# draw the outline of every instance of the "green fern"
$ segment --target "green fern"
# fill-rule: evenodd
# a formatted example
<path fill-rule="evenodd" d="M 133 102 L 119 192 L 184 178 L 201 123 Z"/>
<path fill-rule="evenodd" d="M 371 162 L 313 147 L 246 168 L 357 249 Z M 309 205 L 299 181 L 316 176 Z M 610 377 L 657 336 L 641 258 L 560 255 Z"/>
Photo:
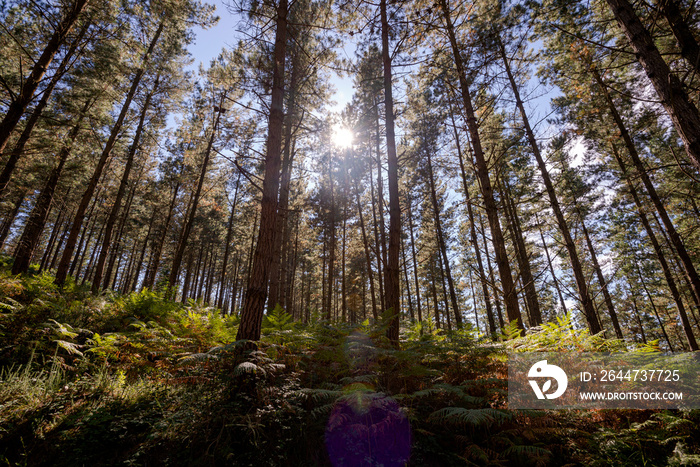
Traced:
<path fill-rule="evenodd" d="M 293 318 L 290 314 L 284 311 L 280 304 L 277 304 L 274 309 L 263 318 L 262 329 L 266 331 L 284 331 L 292 329 L 294 327 Z"/>
<path fill-rule="evenodd" d="M 513 418 L 511 414 L 491 408 L 473 409 L 467 409 L 459 407 L 447 407 L 434 412 L 429 416 L 429 420 L 436 423 L 460 426 L 468 425 L 472 427 L 498 425 Z"/>

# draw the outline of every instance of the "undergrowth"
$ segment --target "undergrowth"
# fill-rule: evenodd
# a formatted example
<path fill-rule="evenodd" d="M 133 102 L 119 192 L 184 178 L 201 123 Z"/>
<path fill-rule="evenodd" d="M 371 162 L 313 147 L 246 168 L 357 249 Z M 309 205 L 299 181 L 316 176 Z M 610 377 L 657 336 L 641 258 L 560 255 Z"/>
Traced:
<path fill-rule="evenodd" d="M 59 291 L 48 272 L 12 277 L 0 269 L 0 465 L 220 465 L 283 466 L 334 465 L 498 466 L 509 465 L 697 465 L 700 453 L 699 411 L 507 411 L 506 351 L 631 350 L 629 342 L 605 340 L 574 328 L 569 317 L 520 337 L 508 327 L 500 344 L 493 344 L 470 328 L 448 334 L 425 323 L 403 326 L 400 351 L 385 341 L 385 320 L 354 325 L 325 323 L 303 326 L 278 306 L 263 321 L 263 339 L 253 350 L 247 342 L 235 341 L 238 320 L 195 302 L 181 304 L 166 300 L 162 294 L 148 290 L 123 296 L 112 294 L 92 296 L 86 288 L 71 282 Z"/>

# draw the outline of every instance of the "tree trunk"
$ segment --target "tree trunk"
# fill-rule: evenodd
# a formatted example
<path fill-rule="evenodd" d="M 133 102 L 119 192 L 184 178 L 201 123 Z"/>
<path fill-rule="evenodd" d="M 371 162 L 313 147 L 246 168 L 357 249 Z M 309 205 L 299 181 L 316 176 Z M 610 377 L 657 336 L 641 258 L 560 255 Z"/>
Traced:
<path fill-rule="evenodd" d="M 387 336 L 392 344 L 397 348 L 399 344 L 400 291 L 400 275 L 399 260 L 401 215 L 398 180 L 398 161 L 396 151 L 394 128 L 394 112 L 392 90 L 392 79 L 391 60 L 389 46 L 389 27 L 386 6 L 386 0 L 380 0 L 382 54 L 384 82 L 385 112 L 385 128 L 387 148 L 387 159 L 389 194 L 389 232 L 388 255 L 385 271 L 385 283 L 386 305 L 393 315 L 387 330 Z"/>
<path fill-rule="evenodd" d="M 357 178 L 354 181 L 354 186 L 356 205 L 358 212 L 362 237 L 365 256 L 368 278 L 370 285 L 370 290 L 372 306 L 372 311 L 375 322 L 378 320 L 378 313 L 377 308 L 375 287 L 370 254 L 369 243 L 366 232 L 362 207 L 360 200 L 360 196 Z"/>
<path fill-rule="evenodd" d="M 499 38 L 498 43 L 501 56 L 519 111 L 523 120 L 523 125 L 545 186 L 553 212 L 567 249 L 577 286 L 584 314 L 587 321 L 591 334 L 597 334 L 603 330 L 596 315 L 577 251 L 562 211 L 547 168 L 541 153 L 522 101 L 517 84 L 511 71 L 505 50 Z"/>
<path fill-rule="evenodd" d="M 11 101 L 5 116 L 0 124 L 0 154 L 2 154 L 10 138 L 12 132 L 18 123 L 32 99 L 56 53 L 65 41 L 69 33 L 87 4 L 89 0 L 77 0 L 68 10 L 64 18 L 50 39 L 38 60 L 35 63 L 30 74 L 26 79 L 19 94 Z M 0 198 L 5 189 L 20 154 L 19 152 L 13 152 L 0 176 Z M 56 83 L 47 88 L 46 94 L 50 94 Z"/>
<path fill-rule="evenodd" d="M 2 225 L 0 228 L 0 249 L 3 246 L 11 230 L 11 227 L 22 205 L 29 190 L 28 187 L 22 187 L 18 192 L 14 202 L 13 207 L 9 213 L 4 217 Z"/>
<path fill-rule="evenodd" d="M 668 65 L 664 60 L 655 44 L 651 35 L 642 23 L 628 0 L 606 0 L 618 22 L 625 34 L 639 62 L 642 66 L 660 98 L 680 137 L 683 141 L 690 160 L 696 168 L 700 171 L 700 115 L 697 108 L 689 98 L 682 84 L 676 75 L 672 73 Z"/>
<path fill-rule="evenodd" d="M 267 294 L 270 267 L 273 260 L 280 172 L 282 134 L 284 119 L 284 82 L 287 39 L 287 24 L 288 4 L 287 0 L 280 0 L 277 8 L 276 31 L 274 49 L 273 79 L 268 131 L 260 220 L 260 229 L 252 267 L 252 271 L 241 316 L 241 321 L 237 334 L 237 340 L 246 339 L 256 341 L 260 339 L 261 325 Z"/>
<path fill-rule="evenodd" d="M 323 297 L 325 302 L 324 307 L 325 319 L 330 322 L 332 317 L 332 309 L 334 289 L 335 271 L 335 257 L 337 244 L 336 233 L 336 206 L 334 192 L 334 184 L 332 167 L 330 157 L 329 158 L 329 165 L 328 169 L 330 198 L 328 237 L 328 267 L 326 293 Z"/>
<path fill-rule="evenodd" d="M 76 123 L 67 136 L 67 141 L 61 150 L 58 157 L 58 164 L 51 172 L 42 190 L 38 196 L 18 243 L 11 274 L 18 274 L 27 272 L 32 256 L 44 229 L 57 185 L 66 161 L 73 147 L 75 141 L 81 129 L 82 122 L 89 108 L 93 101 L 88 101 L 79 115 Z"/>
<path fill-rule="evenodd" d="M 664 325 L 659 315 L 655 304 L 652 296 L 648 289 L 638 264 L 635 264 L 635 268 L 638 274 L 640 281 L 654 312 L 655 316 L 660 327 L 671 352 L 674 352 L 674 349 L 667 333 Z"/>
<path fill-rule="evenodd" d="M 653 230 L 649 222 L 643 206 L 635 188 L 627 173 L 626 167 L 614 144 L 612 143 L 611 148 L 620 168 L 623 178 L 627 184 L 638 211 L 639 216 L 643 226 L 651 242 L 665 277 L 667 284 L 678 309 L 689 346 L 693 350 L 699 350 L 697 342 L 695 338 L 682 300 L 671 271 L 664 254 Z"/>
<path fill-rule="evenodd" d="M 445 274 L 448 282 L 450 298 L 452 307 L 455 314 L 456 324 L 458 328 L 462 328 L 462 318 L 458 303 L 450 267 L 444 235 L 440 218 L 440 207 L 438 203 L 435 185 L 434 174 L 432 166 L 432 158 L 429 149 L 426 153 L 428 165 L 428 173 L 430 193 L 434 214 L 434 221 L 437 234 L 438 246 L 442 256 L 442 263 L 444 266 Z"/>
<path fill-rule="evenodd" d="M 413 229 L 412 210 L 410 196 L 407 195 L 407 209 L 409 224 L 409 229 L 411 241 L 411 247 L 413 266 L 414 282 L 415 282 L 417 301 L 417 311 L 419 323 L 422 323 L 423 319 L 421 304 L 420 285 L 418 277 L 418 265 L 415 247 L 415 242 Z"/>
<path fill-rule="evenodd" d="M 682 240 L 668 214 L 641 160 L 629 133 L 598 71 L 595 67 L 591 67 L 594 78 L 600 89 L 608 105 L 610 113 L 624 142 L 634 166 L 646 189 L 647 193 L 652 201 L 664 225 L 672 243 L 682 263 L 690 282 L 693 294 L 700 300 L 700 278 L 695 268 Z M 700 126 L 696 129 L 700 132 Z"/>
<path fill-rule="evenodd" d="M 99 160 L 78 207 L 56 274 L 55 282 L 60 286 L 64 284 L 80 231 L 85 217 L 85 213 L 91 200 L 109 156 L 115 143 L 134 96 L 137 90 L 152 53 L 164 27 L 166 21 L 162 20 L 142 59 L 142 67 L 137 70 L 135 74 L 117 120 L 112 128 Z"/>
<path fill-rule="evenodd" d="M 30 115 L 22 132 L 11 152 L 2 173 L 0 173 L 0 199 L 20 158 L 36 124 L 41 116 L 55 87 L 64 75 L 79 45 L 90 26 L 90 22 L 85 22 L 80 31 L 72 42 L 69 48 L 49 82 L 42 92 L 42 97 Z M 0 145 L 0 155 L 2 152 L 2 148 L 6 143 Z M 78 118 L 82 118 L 82 114 Z"/>
<path fill-rule="evenodd" d="M 168 281 L 171 290 L 175 285 L 179 274 L 183 256 L 188 243 L 189 238 L 194 222 L 204 182 L 210 159 L 214 141 L 217 133 L 221 115 L 225 111 L 222 106 L 225 99 L 226 93 L 224 92 L 221 96 L 219 106 L 214 108 L 215 116 L 211 135 L 207 144 L 196 188 L 183 228 L 179 237 Z"/>
<path fill-rule="evenodd" d="M 227 231 L 225 247 L 220 277 L 219 280 L 219 290 L 217 304 L 217 308 L 222 309 L 223 305 L 224 297 L 223 295 L 224 287 L 227 277 L 228 260 L 230 253 L 230 248 L 233 236 L 233 223 L 237 205 L 239 188 L 240 188 L 240 170 L 236 182 L 236 188 L 234 194 L 234 198 L 227 226 Z"/>
<path fill-rule="evenodd" d="M 370 156 L 369 164 L 370 172 L 370 199 L 372 207 L 373 227 L 375 245 L 374 249 L 377 263 L 377 277 L 379 288 L 379 292 L 381 313 L 386 311 L 384 290 L 383 283 L 383 258 L 382 254 L 384 242 L 380 243 L 379 226 L 377 219 L 377 214 L 376 205 L 378 200 L 381 208 L 382 197 L 375 196 L 374 183 L 372 175 L 372 160 Z M 383 218 L 383 214 L 381 214 L 382 220 Z M 383 219 L 381 225 L 383 227 Z"/>
<path fill-rule="evenodd" d="M 513 242 L 516 252 L 525 294 L 525 302 L 531 318 L 531 326 L 538 326 L 542 324 L 542 317 L 537 295 L 537 291 L 530 261 L 525 242 L 517 209 L 510 187 L 505 179 L 502 183 L 502 190 L 504 209 L 507 218 L 510 218 L 513 235 Z"/>
<path fill-rule="evenodd" d="M 537 213 L 536 214 L 536 221 L 538 225 L 538 228 L 547 260 L 550 273 L 552 277 L 555 288 L 557 292 L 564 315 L 568 314 L 568 312 L 558 279 L 557 278 L 554 270 L 552 261 L 543 232 L 541 226 Z"/>
<path fill-rule="evenodd" d="M 458 75 L 468 130 L 474 153 L 477 175 L 480 182 L 485 208 L 489 222 L 496 259 L 504 295 L 504 300 L 509 321 L 515 321 L 518 327 L 524 335 L 524 330 L 515 287 L 499 219 L 498 212 L 489 175 L 489 169 L 482 146 L 475 112 L 472 103 L 465 68 L 455 33 L 448 5 L 446 0 L 440 0 L 441 6 Z"/>
<path fill-rule="evenodd" d="M 168 228 L 176 205 L 178 192 L 181 185 L 178 180 L 173 190 L 173 194 L 165 221 L 162 228 L 163 230 L 155 247 L 151 255 L 152 259 L 148 267 L 145 279 L 144 278 L 143 288 L 153 288 L 158 270 L 163 247 L 164 246 L 167 235 Z"/>
<path fill-rule="evenodd" d="M 606 306 L 610 315 L 614 330 L 618 339 L 623 339 L 623 335 L 613 303 L 608 289 L 607 282 L 604 276 L 596 255 L 595 249 L 586 226 L 584 217 L 574 197 L 574 206 L 579 216 L 582 229 L 591 257 L 594 269 L 600 284 Z"/>
<path fill-rule="evenodd" d="M 105 265 L 112 241 L 112 232 L 116 223 L 121 206 L 122 199 L 126 190 L 135 155 L 139 147 L 142 133 L 144 129 L 145 121 L 148 112 L 151 99 L 157 90 L 159 83 L 160 77 L 157 76 L 153 85 L 147 92 L 133 141 L 128 152 L 122 177 L 108 217 L 106 223 L 102 246 L 96 267 L 92 287 L 92 293 L 98 293 L 100 289 L 100 285 Z M 107 285 L 106 283 L 102 285 L 103 290 Z"/>

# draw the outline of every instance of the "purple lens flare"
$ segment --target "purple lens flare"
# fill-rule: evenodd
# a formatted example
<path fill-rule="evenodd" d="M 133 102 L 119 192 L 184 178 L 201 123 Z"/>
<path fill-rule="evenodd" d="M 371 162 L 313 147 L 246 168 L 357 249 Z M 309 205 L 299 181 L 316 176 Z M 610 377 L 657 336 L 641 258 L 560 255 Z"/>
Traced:
<path fill-rule="evenodd" d="M 363 391 L 355 390 L 338 400 L 332 411 L 326 427 L 325 440 L 330 460 L 334 467 L 349 466 L 380 466 L 389 467 L 406 465 L 410 457 L 411 439 L 410 427 L 408 419 L 397 402 L 384 394 L 368 391 L 369 387 Z"/>

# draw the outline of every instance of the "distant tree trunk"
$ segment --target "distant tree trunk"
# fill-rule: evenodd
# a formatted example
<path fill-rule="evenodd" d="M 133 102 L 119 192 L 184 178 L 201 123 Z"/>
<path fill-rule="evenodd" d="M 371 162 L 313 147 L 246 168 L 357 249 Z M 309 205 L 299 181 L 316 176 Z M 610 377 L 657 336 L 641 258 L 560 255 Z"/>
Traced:
<path fill-rule="evenodd" d="M 41 55 L 34 64 L 30 74 L 24 81 L 20 93 L 14 97 L 10 103 L 7 111 L 0 125 L 0 154 L 3 153 L 12 132 L 20 120 L 41 82 L 44 75 L 56 54 L 65 41 L 70 31 L 87 5 L 89 0 L 77 0 L 67 10 L 64 18 L 54 32 Z M 0 176 L 0 196 L 1 198 L 21 152 L 12 152 L 8 161 Z M 49 95 L 57 83 L 53 83 L 45 92 Z M 81 34 L 86 33 L 84 28 Z"/>
<path fill-rule="evenodd" d="M 150 218 L 148 228 L 144 239 L 142 248 L 141 248 L 138 261 L 136 265 L 135 272 L 133 276 L 133 281 L 127 286 L 127 291 L 132 292 L 136 290 L 138 283 L 138 281 L 145 257 L 146 252 L 153 227 L 158 210 L 156 206 L 154 206 L 152 214 Z"/>
<path fill-rule="evenodd" d="M 516 205 L 509 185 L 504 179 L 501 184 L 503 198 L 504 211 L 506 215 L 506 219 L 510 219 L 511 228 L 513 237 L 513 242 L 516 252 L 525 294 L 525 303 L 531 319 L 530 326 L 538 326 L 542 324 L 542 319 L 541 312 L 537 295 L 537 291 L 531 265 L 526 246 Z"/>
<path fill-rule="evenodd" d="M 483 239 L 485 256 L 486 256 L 488 269 L 488 283 L 490 283 L 494 295 L 495 303 L 500 329 L 503 329 L 506 323 L 504 321 L 501 308 L 500 301 L 498 297 L 498 291 L 495 280 L 489 251 L 487 238 L 484 227 L 483 218 L 479 214 L 479 220 L 480 232 Z"/>
<path fill-rule="evenodd" d="M 475 222 L 472 207 L 472 200 L 467 179 L 460 139 L 456 124 L 454 118 L 454 112 L 450 104 L 450 115 L 452 122 L 460 168 L 461 178 L 466 202 L 470 228 L 470 239 L 475 252 L 479 274 L 479 277 L 485 302 L 489 331 L 493 339 L 495 339 L 497 332 L 493 310 L 488 290 L 488 284 L 477 237 Z"/>
<path fill-rule="evenodd" d="M 640 331 L 642 340 L 644 344 L 647 344 L 647 340 L 644 331 L 636 301 L 636 299 L 633 294 L 631 298 L 632 303 L 634 312 Z"/>
<path fill-rule="evenodd" d="M 415 314 L 413 305 L 412 300 L 409 277 L 408 270 L 408 261 L 406 255 L 406 248 L 405 243 L 402 238 L 401 248 L 404 276 L 404 281 L 406 290 L 406 294 L 409 310 L 411 322 L 415 324 Z"/>
<path fill-rule="evenodd" d="M 53 258 L 49 267 L 49 269 L 54 269 L 60 253 L 62 247 L 67 235 L 68 235 L 69 231 L 70 222 L 69 222 L 63 232 L 58 242 Z M 71 210 L 70 215 L 73 215 L 73 212 Z"/>
<path fill-rule="evenodd" d="M 154 285 L 158 270 L 163 247 L 167 236 L 167 232 L 174 212 L 181 183 L 178 181 L 175 185 L 172 197 L 163 227 L 162 226 L 162 231 L 151 255 L 151 261 L 149 264 L 143 284 L 143 288 L 147 288 L 152 289 Z"/>
<path fill-rule="evenodd" d="M 246 294 L 237 335 L 237 340 L 246 339 L 256 341 L 260 339 L 261 325 L 267 294 L 270 267 L 273 259 L 280 173 L 282 133 L 284 120 L 284 98 L 285 64 L 287 41 L 287 26 L 288 4 L 287 0 L 280 0 L 277 9 L 272 91 L 268 129 L 260 220 L 260 230 L 253 263 L 251 277 Z"/>
<path fill-rule="evenodd" d="M 80 255 L 78 261 L 74 263 L 78 272 L 75 276 L 76 278 L 79 277 L 88 248 L 87 247 L 83 248 L 83 245 L 89 245 L 95 232 L 97 223 L 95 219 L 91 219 L 91 223 L 84 229 L 79 243 L 77 251 L 80 251 Z"/>
<path fill-rule="evenodd" d="M 334 292 L 335 268 L 335 258 L 337 242 L 336 235 L 336 221 L 335 217 L 336 207 L 333 184 L 332 168 L 329 157 L 329 179 L 330 201 L 329 218 L 329 235 L 328 233 L 329 242 L 328 251 L 329 249 L 328 262 L 327 293 L 324 297 L 325 303 L 324 309 L 325 313 L 325 319 L 330 322 L 332 317 L 332 300 Z"/>
<path fill-rule="evenodd" d="M 418 277 L 418 265 L 415 247 L 415 242 L 413 229 L 412 208 L 410 199 L 407 195 L 407 209 L 409 224 L 409 229 L 411 241 L 411 247 L 413 267 L 413 271 L 417 300 L 417 306 L 418 320 L 421 324 L 423 320 L 421 305 L 420 285 Z"/>
<path fill-rule="evenodd" d="M 441 6 L 458 76 L 467 125 L 471 142 L 473 148 L 477 175 L 479 179 L 484 200 L 484 204 L 490 226 L 493 244 L 504 296 L 504 300 L 509 321 L 515 321 L 520 330 L 525 333 L 512 274 L 498 215 L 498 211 L 490 179 L 488 166 L 482 146 L 476 116 L 472 102 L 464 64 L 462 59 L 461 50 L 457 41 L 448 5 L 446 0 L 440 0 Z"/>
<path fill-rule="evenodd" d="M 342 235 L 341 258 L 341 322 L 347 322 L 347 293 L 346 260 L 347 221 L 347 201 L 348 195 L 347 190 L 345 190 L 343 202 L 343 212 Z"/>
<path fill-rule="evenodd" d="M 83 228 L 80 237 L 76 250 L 76 257 L 80 255 L 80 263 L 81 265 L 89 244 L 89 242 L 85 243 L 85 239 L 87 228 Z M 93 216 L 98 203 L 102 186 L 98 186 L 87 214 L 86 217 L 94 225 L 98 216 Z M 78 262 L 73 261 L 69 269 L 68 274 L 77 276 L 80 272 L 80 267 L 76 268 Z"/>
<path fill-rule="evenodd" d="M 101 241 L 104 230 L 104 224 L 102 224 L 94 245 L 91 251 L 89 260 L 84 273 L 81 284 L 85 284 L 89 279 L 91 275 L 92 271 L 92 266 L 99 250 L 100 241 Z M 84 251 L 88 251 L 89 243 L 85 247 Z"/>
<path fill-rule="evenodd" d="M 582 229 L 589 251 L 591 255 L 592 263 L 603 293 L 605 303 L 609 313 L 617 339 L 623 339 L 623 335 L 615 309 L 608 289 L 608 285 L 598 261 L 594 246 L 590 237 L 589 231 L 586 226 L 584 217 L 574 198 L 574 205 L 579 217 Z"/>
<path fill-rule="evenodd" d="M 434 310 L 435 324 L 436 328 L 439 329 L 441 328 L 439 308 L 438 300 L 437 295 L 437 290 L 435 285 L 436 281 L 435 260 L 437 259 L 437 255 L 435 258 L 430 258 L 431 272 L 431 276 L 429 281 L 432 294 Z"/>
<path fill-rule="evenodd" d="M 382 314 L 386 310 L 384 289 L 383 286 L 383 258 L 382 254 L 384 242 L 384 238 L 382 235 L 382 241 L 380 244 L 379 225 L 377 219 L 376 205 L 378 200 L 381 208 L 381 199 L 379 196 L 375 196 L 374 184 L 371 171 L 372 167 L 372 161 L 370 157 L 369 165 L 370 169 L 370 197 L 372 208 L 373 226 L 375 245 L 374 249 L 377 263 L 377 277 L 379 288 L 380 305 Z M 383 215 L 380 211 L 380 216 L 383 219 Z M 383 226 L 383 220 L 381 221 L 381 226 Z"/>
<path fill-rule="evenodd" d="M 219 288 L 217 304 L 217 308 L 222 309 L 224 301 L 224 285 L 226 281 L 227 275 L 228 261 L 230 253 L 230 248 L 233 237 L 233 223 L 235 216 L 238 198 L 238 194 L 240 186 L 240 171 L 239 171 L 236 183 L 236 188 L 234 194 L 234 198 L 227 226 L 227 231 L 224 254 L 222 264 L 221 272 L 219 280 Z"/>
<path fill-rule="evenodd" d="M 118 117 L 112 128 L 99 160 L 78 207 L 74 219 L 56 274 L 55 282 L 60 286 L 64 284 L 80 231 L 85 217 L 85 213 L 91 200 L 108 158 L 111 152 L 138 87 L 152 53 L 164 27 L 166 21 L 162 20 L 142 59 L 142 66 L 136 72 Z"/>
<path fill-rule="evenodd" d="M 375 287 L 370 254 L 369 243 L 366 232 L 362 207 L 360 199 L 359 189 L 357 179 L 354 179 L 354 186 L 356 205 L 359 217 L 366 263 L 368 278 L 370 285 L 370 291 L 371 297 L 373 318 L 378 321 L 378 313 L 377 308 Z"/>
<path fill-rule="evenodd" d="M 118 227 L 116 238 L 121 239 L 115 243 L 121 246 L 124 238 L 123 236 L 129 217 L 130 210 L 137 191 L 139 182 L 146 166 L 143 165 L 139 174 L 133 182 L 133 186 L 128 195 Z M 113 248 L 110 257 L 105 274 L 105 278 L 104 280 L 105 284 L 104 288 L 108 288 L 107 284 L 114 268 L 114 264 L 117 256 L 116 253 L 116 248 Z M 116 285 L 116 278 L 118 275 L 118 267 L 117 271 L 114 275 L 115 280 L 114 282 Z M 122 252 L 126 249 L 122 248 Z"/>
<path fill-rule="evenodd" d="M 430 151 L 426 151 L 428 174 L 430 193 L 433 209 L 435 226 L 437 234 L 438 246 L 442 256 L 442 262 L 448 283 L 451 302 L 453 310 L 455 314 L 456 324 L 458 328 L 462 328 L 462 318 L 458 303 L 450 267 L 444 235 L 440 218 L 440 207 L 438 203 L 435 185 L 434 176 Z"/>
<path fill-rule="evenodd" d="M 439 269 L 440 277 L 443 293 L 444 302 L 445 306 L 445 316 L 448 333 L 452 331 L 452 326 L 450 313 L 450 309 L 447 290 L 448 288 L 445 281 L 445 274 L 444 265 L 442 260 L 442 256 L 438 253 L 437 258 Z"/>
<path fill-rule="evenodd" d="M 551 276 L 561 304 L 563 313 L 566 315 L 568 312 L 559 282 L 554 271 L 552 260 L 547 245 L 541 226 L 537 213 L 536 214 L 536 221 L 538 225 L 538 228 L 547 260 Z"/>
<path fill-rule="evenodd" d="M 225 99 L 225 92 L 221 96 L 219 106 L 214 108 L 215 115 L 211 134 L 205 150 L 204 156 L 197 184 L 185 223 L 179 237 L 168 280 L 169 286 L 171 289 L 175 286 L 180 270 L 182 260 L 196 216 L 196 213 L 201 195 L 204 182 L 208 168 L 214 141 L 217 133 L 221 115 L 224 111 L 222 106 Z"/>
<path fill-rule="evenodd" d="M 392 317 L 387 330 L 387 336 L 392 344 L 397 348 L 399 344 L 400 292 L 400 272 L 399 261 L 401 214 L 399 192 L 398 160 L 396 150 L 394 127 L 394 112 L 392 90 L 392 79 L 391 60 L 389 46 L 389 27 L 386 8 L 386 0 L 380 0 L 381 31 L 384 84 L 385 125 L 389 192 L 389 214 L 390 218 L 389 227 L 388 257 L 385 272 L 386 306 L 392 310 Z"/>
<path fill-rule="evenodd" d="M 63 221 L 65 214 L 65 209 L 58 210 L 59 211 L 50 234 L 48 242 L 41 259 L 40 267 L 40 271 L 45 270 L 48 261 L 60 229 L 59 228 Z"/>
<path fill-rule="evenodd" d="M 18 274 L 27 272 L 34 252 L 45 226 L 56 188 L 64 166 L 72 149 L 74 143 L 81 129 L 82 122 L 89 108 L 93 101 L 88 101 L 83 108 L 75 124 L 67 136 L 66 143 L 58 154 L 58 164 L 51 172 L 42 190 L 38 196 L 18 243 L 11 274 Z"/>
<path fill-rule="evenodd" d="M 635 264 L 638 275 L 643 288 L 651 305 L 658 323 L 662 331 L 664 337 L 667 342 L 670 351 L 674 352 L 673 346 L 667 333 L 664 325 L 659 315 L 655 304 L 653 298 L 650 293 L 645 282 L 642 274 L 638 264 Z"/>
<path fill-rule="evenodd" d="M 3 219 L 2 227 L 0 225 L 0 249 L 3 246 L 11 230 L 11 227 L 22 205 L 29 190 L 28 187 L 24 187 L 17 191 L 17 196 L 14 202 L 12 203 L 13 207 L 7 215 Z"/>
<path fill-rule="evenodd" d="M 639 62 L 642 66 L 660 98 L 680 137 L 683 141 L 690 160 L 696 168 L 700 171 L 700 114 L 696 106 L 689 98 L 680 80 L 670 69 L 657 48 L 651 35 L 639 18 L 628 0 L 606 0 L 629 42 Z"/>
<path fill-rule="evenodd" d="M 122 199 L 126 191 L 135 156 L 139 148 L 141 137 L 144 127 L 152 96 L 155 94 L 159 85 L 160 76 L 158 76 L 146 95 L 132 143 L 128 151 L 124 169 L 118 189 L 112 204 L 112 208 L 108 216 L 105 227 L 105 233 L 103 238 L 103 242 L 96 267 L 92 287 L 92 293 L 98 293 L 100 289 L 100 285 L 105 265 L 112 241 L 112 232 L 116 223 L 121 206 Z M 107 283 L 102 285 L 102 289 L 106 288 Z"/>

